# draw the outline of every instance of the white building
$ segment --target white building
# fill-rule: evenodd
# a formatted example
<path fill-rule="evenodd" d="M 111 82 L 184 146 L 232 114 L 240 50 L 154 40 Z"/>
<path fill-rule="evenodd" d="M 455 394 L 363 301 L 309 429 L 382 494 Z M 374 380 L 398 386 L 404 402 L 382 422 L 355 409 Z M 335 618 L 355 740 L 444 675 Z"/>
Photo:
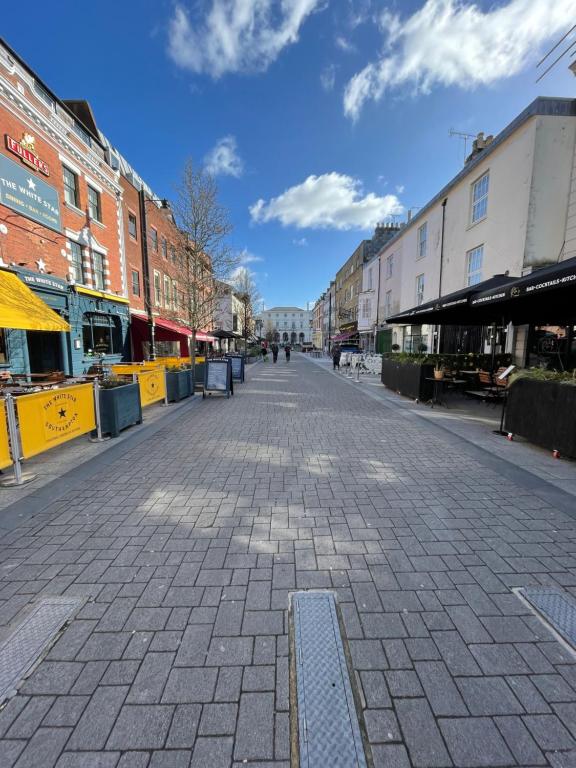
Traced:
<path fill-rule="evenodd" d="M 576 99 L 537 98 L 495 138 L 480 135 L 463 169 L 380 250 L 380 295 L 379 318 L 385 318 L 503 273 L 518 277 L 534 269 L 576 255 L 576 190 L 570 195 L 575 183 Z M 395 325 L 392 329 L 392 342 L 409 351 L 416 351 L 421 344 L 434 349 L 438 340 L 429 327 Z M 467 351 L 458 330 L 445 326 L 441 349 L 446 352 Z M 525 335 L 520 328 L 515 339 L 507 338 L 507 349 L 521 357 Z"/>
<path fill-rule="evenodd" d="M 274 307 L 263 311 L 260 316 L 263 322 L 263 335 L 267 338 L 271 339 L 273 335 L 278 343 L 289 343 L 293 345 L 312 341 L 312 314 L 309 310 L 291 306 L 285 307 Z"/>
<path fill-rule="evenodd" d="M 376 255 L 363 265 L 362 286 L 358 298 L 358 329 L 361 347 L 366 350 L 375 350 L 376 334 L 379 317 L 379 288 L 380 256 Z"/>
<path fill-rule="evenodd" d="M 244 304 L 236 295 L 231 287 L 225 286 L 222 290 L 222 294 L 217 300 L 214 312 L 214 323 L 217 337 L 219 332 L 222 332 L 221 348 L 227 351 L 229 351 L 239 348 L 237 339 L 242 339 L 244 335 Z M 227 334 L 230 338 L 225 338 L 223 334 Z"/>

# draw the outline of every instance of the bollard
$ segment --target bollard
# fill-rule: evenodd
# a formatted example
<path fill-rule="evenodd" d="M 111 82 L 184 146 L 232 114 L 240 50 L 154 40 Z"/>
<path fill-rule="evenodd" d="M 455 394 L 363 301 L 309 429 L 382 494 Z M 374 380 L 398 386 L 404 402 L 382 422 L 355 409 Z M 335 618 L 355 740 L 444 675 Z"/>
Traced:
<path fill-rule="evenodd" d="M 4 487 L 20 486 L 28 483 L 35 479 L 36 475 L 29 473 L 23 474 L 20 455 L 20 444 L 14 399 L 12 395 L 7 394 L 5 398 L 7 421 L 14 471 L 14 478 L 8 479 L 0 483 Z"/>

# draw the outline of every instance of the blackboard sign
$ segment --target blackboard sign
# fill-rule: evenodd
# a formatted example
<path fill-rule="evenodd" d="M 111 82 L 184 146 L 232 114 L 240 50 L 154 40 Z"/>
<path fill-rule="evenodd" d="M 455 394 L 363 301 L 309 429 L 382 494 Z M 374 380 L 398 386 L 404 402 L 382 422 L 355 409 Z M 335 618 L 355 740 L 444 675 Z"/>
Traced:
<path fill-rule="evenodd" d="M 227 356 L 231 360 L 232 372 L 232 378 L 239 381 L 244 382 L 244 359 L 243 355 L 231 355 L 231 354 Z"/>
<path fill-rule="evenodd" d="M 231 361 L 228 359 L 207 359 L 205 366 L 204 397 L 212 392 L 220 392 L 229 397 L 231 392 L 233 395 L 231 369 Z"/>

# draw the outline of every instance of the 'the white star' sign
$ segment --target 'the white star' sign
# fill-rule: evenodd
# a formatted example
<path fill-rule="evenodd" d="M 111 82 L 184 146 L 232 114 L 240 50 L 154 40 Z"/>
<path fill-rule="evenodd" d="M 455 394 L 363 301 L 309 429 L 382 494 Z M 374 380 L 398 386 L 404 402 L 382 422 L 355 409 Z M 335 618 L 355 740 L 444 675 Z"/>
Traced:
<path fill-rule="evenodd" d="M 28 184 L 29 189 L 34 190 L 34 192 L 36 188 L 36 184 L 32 178 L 28 178 L 27 182 Z"/>

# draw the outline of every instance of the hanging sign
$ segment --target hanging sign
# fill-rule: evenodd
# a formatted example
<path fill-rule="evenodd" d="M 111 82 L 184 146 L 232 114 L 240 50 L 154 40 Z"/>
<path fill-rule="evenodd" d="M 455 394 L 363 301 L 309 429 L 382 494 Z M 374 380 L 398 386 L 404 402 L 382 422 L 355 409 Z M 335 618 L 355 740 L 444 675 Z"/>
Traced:
<path fill-rule="evenodd" d="M 95 429 L 96 425 L 95 419 L 94 390 L 90 383 L 40 392 L 20 396 L 15 400 L 19 424 L 23 458 L 28 458 Z"/>
<path fill-rule="evenodd" d="M 5 134 L 5 141 L 7 149 L 19 157 L 22 162 L 30 167 L 46 176 L 50 176 L 48 165 L 37 156 L 35 148 L 35 139 L 33 135 L 24 132 L 20 141 L 17 141 L 7 134 Z"/>
<path fill-rule="evenodd" d="M 61 232 L 62 227 L 60 211 L 59 195 L 57 190 L 5 155 L 0 152 L 0 203 L 48 228 Z"/>

